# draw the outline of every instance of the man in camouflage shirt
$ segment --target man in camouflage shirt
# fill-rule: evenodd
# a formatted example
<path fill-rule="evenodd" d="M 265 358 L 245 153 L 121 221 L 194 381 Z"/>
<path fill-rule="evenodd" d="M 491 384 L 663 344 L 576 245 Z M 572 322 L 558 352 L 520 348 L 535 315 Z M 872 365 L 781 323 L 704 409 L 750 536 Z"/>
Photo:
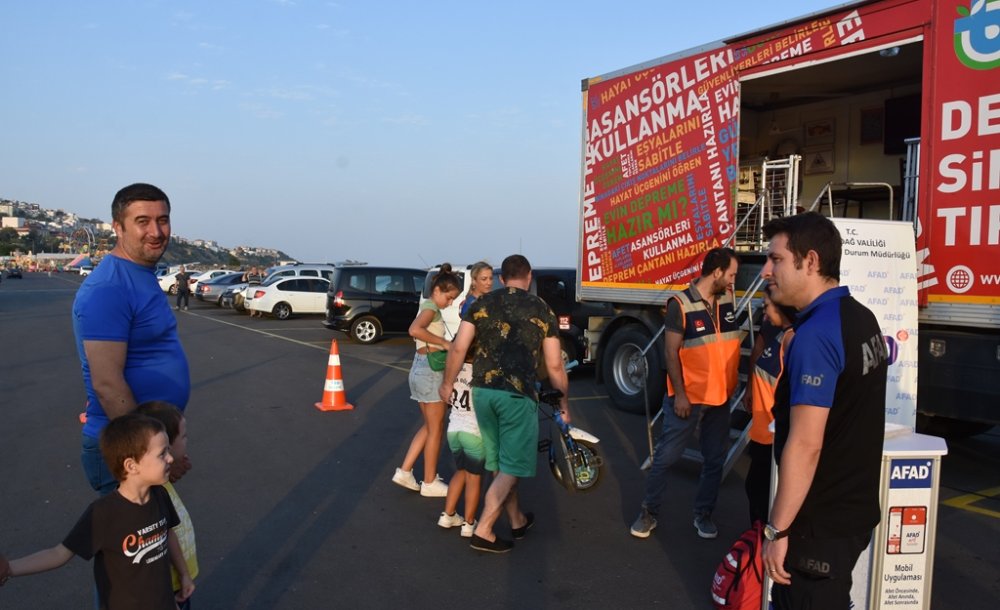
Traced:
<path fill-rule="evenodd" d="M 538 422 L 536 381 L 540 356 L 544 363 L 552 387 L 563 392 L 560 408 L 563 418 L 569 423 L 568 400 L 568 380 L 562 360 L 556 317 L 544 301 L 528 292 L 531 282 L 531 265 L 522 255 L 511 255 L 502 262 L 501 275 L 505 287 L 477 299 L 466 314 L 449 353 L 440 394 L 446 403 L 451 394 L 454 382 L 470 347 L 475 342 L 473 354 L 472 398 L 481 432 L 486 456 L 486 468 L 496 474 L 486 493 L 485 504 L 470 545 L 473 549 L 498 553 L 509 551 L 514 544 L 495 535 L 493 528 L 503 509 L 507 513 L 515 540 L 524 537 L 534 521 L 534 514 L 522 512 L 518 503 L 517 478 L 535 476 L 537 458 Z"/>

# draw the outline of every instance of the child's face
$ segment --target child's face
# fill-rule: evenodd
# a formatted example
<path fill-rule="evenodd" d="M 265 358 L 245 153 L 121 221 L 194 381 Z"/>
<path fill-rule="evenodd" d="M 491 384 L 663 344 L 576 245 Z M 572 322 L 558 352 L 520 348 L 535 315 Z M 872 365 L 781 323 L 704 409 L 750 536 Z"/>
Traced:
<path fill-rule="evenodd" d="M 439 288 L 435 288 L 432 292 L 431 300 L 432 300 L 438 308 L 443 309 L 449 307 L 457 297 L 459 293 L 459 289 L 446 290 L 442 290 Z"/>
<path fill-rule="evenodd" d="M 159 432 L 150 438 L 149 445 L 145 454 L 136 464 L 137 468 L 132 475 L 139 477 L 142 481 L 151 485 L 161 485 L 167 482 L 170 470 L 170 466 L 174 459 L 171 455 L 167 436 L 165 432 Z"/>

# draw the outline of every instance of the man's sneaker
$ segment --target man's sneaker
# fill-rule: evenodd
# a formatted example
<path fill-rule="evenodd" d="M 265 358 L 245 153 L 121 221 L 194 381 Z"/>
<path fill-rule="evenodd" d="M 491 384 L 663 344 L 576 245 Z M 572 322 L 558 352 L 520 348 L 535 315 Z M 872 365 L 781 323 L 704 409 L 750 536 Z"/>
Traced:
<path fill-rule="evenodd" d="M 717 538 L 718 530 L 708 514 L 695 515 L 694 525 L 700 538 L 711 539 Z"/>
<path fill-rule="evenodd" d="M 437 522 L 440 527 L 445 528 L 450 528 L 462 525 L 465 523 L 463 517 L 455 513 L 449 516 L 446 512 L 442 512 Z"/>
<path fill-rule="evenodd" d="M 398 485 L 414 491 L 419 491 L 420 487 L 412 473 L 412 471 L 404 471 L 399 468 L 396 468 L 395 473 L 392 478 L 392 481 Z"/>
<path fill-rule="evenodd" d="M 463 520 L 461 526 L 461 537 L 467 538 L 471 538 L 473 536 L 477 521 L 473 521 L 471 524 Z"/>
<path fill-rule="evenodd" d="M 470 547 L 476 550 L 494 553 L 505 553 L 511 550 L 513 546 L 513 542 L 497 537 L 494 541 L 490 541 L 473 534 L 472 539 L 470 543 Z"/>
<path fill-rule="evenodd" d="M 448 490 L 448 485 L 443 482 L 440 478 L 436 478 L 432 483 L 421 482 L 420 487 L 420 494 L 425 497 L 446 497 Z"/>
<path fill-rule="evenodd" d="M 648 538 L 652 530 L 656 528 L 657 522 L 654 516 L 644 507 L 640 514 L 630 528 L 631 535 L 638 538 Z"/>

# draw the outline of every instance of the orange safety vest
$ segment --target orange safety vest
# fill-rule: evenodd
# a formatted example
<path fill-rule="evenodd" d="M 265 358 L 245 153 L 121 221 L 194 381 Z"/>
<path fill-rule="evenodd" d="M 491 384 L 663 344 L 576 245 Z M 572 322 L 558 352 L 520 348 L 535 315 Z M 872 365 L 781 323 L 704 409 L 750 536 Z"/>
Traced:
<path fill-rule="evenodd" d="M 775 401 L 775 392 L 778 381 L 783 372 L 785 347 L 783 342 L 788 329 L 781 331 L 771 342 L 757 361 L 750 381 L 752 418 L 749 436 L 752 441 L 762 444 L 769 445 L 773 443 L 773 434 L 769 429 L 769 425 L 773 421 L 772 408 Z"/>
<path fill-rule="evenodd" d="M 684 330 L 682 343 L 679 354 L 686 393 L 691 404 L 715 406 L 726 404 L 737 386 L 740 349 L 739 329 L 736 320 L 733 296 L 729 291 L 716 301 L 716 318 L 719 322 L 718 329 L 703 299 L 693 300 L 688 293 L 689 288 L 672 296 L 681 305 Z M 668 375 L 667 388 L 669 397 L 675 395 L 674 389 Z"/>

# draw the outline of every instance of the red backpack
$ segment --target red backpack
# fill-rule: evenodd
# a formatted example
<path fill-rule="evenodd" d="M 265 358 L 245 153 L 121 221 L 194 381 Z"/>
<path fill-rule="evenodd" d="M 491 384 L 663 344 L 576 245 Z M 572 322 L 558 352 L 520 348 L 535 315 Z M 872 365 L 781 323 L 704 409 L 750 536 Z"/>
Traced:
<path fill-rule="evenodd" d="M 714 576 L 711 589 L 714 606 L 720 610 L 759 610 L 761 606 L 763 571 L 761 552 L 763 527 L 762 522 L 757 521 L 737 539 L 720 563 Z"/>

